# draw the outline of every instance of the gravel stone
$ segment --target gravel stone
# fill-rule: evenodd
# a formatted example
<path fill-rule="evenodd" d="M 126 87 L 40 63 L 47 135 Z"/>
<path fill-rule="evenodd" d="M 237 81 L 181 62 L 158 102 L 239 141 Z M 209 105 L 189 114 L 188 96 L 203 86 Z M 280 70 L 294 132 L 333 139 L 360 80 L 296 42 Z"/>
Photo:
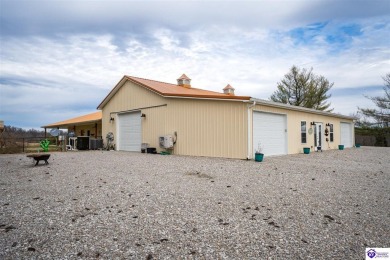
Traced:
<path fill-rule="evenodd" d="M 389 247 L 390 219 L 390 148 L 361 147 L 342 150 L 334 150 L 317 153 L 270 157 L 266 156 L 263 162 L 218 158 L 180 156 L 172 155 L 166 156 L 127 152 L 99 151 L 51 152 L 50 164 L 35 166 L 25 154 L 0 155 L 0 259 L 96 259 L 276 259 L 363 259 L 365 247 Z"/>

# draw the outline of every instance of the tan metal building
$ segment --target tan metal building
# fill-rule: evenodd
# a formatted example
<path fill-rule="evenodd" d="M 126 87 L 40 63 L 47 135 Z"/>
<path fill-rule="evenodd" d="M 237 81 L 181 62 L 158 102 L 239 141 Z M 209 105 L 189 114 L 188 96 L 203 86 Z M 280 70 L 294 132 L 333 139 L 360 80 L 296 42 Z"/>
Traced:
<path fill-rule="evenodd" d="M 234 88 L 229 85 L 224 88 L 222 93 L 193 88 L 188 77 L 184 74 L 177 80 L 177 84 L 173 84 L 129 76 L 124 76 L 101 103 L 98 107 L 102 112 L 102 131 L 103 139 L 110 131 L 114 136 L 115 150 L 140 151 L 142 143 L 146 143 L 160 151 L 166 150 L 160 147 L 159 138 L 163 136 L 172 136 L 175 143 L 172 150 L 173 154 L 186 155 L 236 158 L 245 159 L 254 157 L 254 153 L 260 143 L 266 156 L 288 154 L 302 153 L 305 146 L 313 150 L 337 149 L 339 144 L 349 147 L 354 146 L 354 118 L 347 116 L 267 101 L 246 96 L 238 96 L 234 94 Z"/>

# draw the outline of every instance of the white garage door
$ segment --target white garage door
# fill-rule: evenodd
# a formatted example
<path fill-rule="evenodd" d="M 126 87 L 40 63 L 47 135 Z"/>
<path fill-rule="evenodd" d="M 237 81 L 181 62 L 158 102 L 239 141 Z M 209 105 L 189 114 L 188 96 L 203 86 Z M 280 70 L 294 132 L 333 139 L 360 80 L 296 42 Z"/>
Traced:
<path fill-rule="evenodd" d="M 133 113 L 118 114 L 118 150 L 129 151 L 141 151 L 141 137 L 142 139 L 141 132 L 141 112 L 131 112 Z"/>
<path fill-rule="evenodd" d="M 344 147 L 351 147 L 353 146 L 352 135 L 352 124 L 348 123 L 341 123 L 340 126 L 341 124 L 340 134 L 341 138 L 340 143 L 342 145 L 344 145 Z"/>
<path fill-rule="evenodd" d="M 259 112 L 253 111 L 253 154 L 258 146 L 259 141 L 263 148 L 263 152 L 266 156 L 271 155 L 280 155 L 287 154 L 287 138 L 286 125 L 287 121 L 286 119 L 286 115 L 277 114 L 269 113 Z"/>

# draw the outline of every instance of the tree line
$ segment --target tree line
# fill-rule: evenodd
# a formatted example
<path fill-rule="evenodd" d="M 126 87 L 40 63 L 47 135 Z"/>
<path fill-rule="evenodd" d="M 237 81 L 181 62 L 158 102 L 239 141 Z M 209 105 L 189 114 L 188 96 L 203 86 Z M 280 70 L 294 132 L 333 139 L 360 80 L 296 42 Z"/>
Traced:
<path fill-rule="evenodd" d="M 4 130 L 2 134 L 3 137 L 6 138 L 22 138 L 39 137 L 43 137 L 45 134 L 44 130 L 28 129 L 28 130 L 21 128 L 8 125 L 4 125 Z"/>

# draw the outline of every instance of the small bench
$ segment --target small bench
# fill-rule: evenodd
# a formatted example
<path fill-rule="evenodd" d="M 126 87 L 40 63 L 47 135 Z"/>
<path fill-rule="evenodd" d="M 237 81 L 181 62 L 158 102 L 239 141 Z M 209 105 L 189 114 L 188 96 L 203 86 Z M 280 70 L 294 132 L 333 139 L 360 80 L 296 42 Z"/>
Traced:
<path fill-rule="evenodd" d="M 42 153 L 43 154 L 31 154 L 27 155 L 27 157 L 32 158 L 36 161 L 35 167 L 37 164 L 38 166 L 39 161 L 45 161 L 45 165 L 49 164 L 48 163 L 47 159 L 48 160 L 50 156 L 50 154 L 46 154 Z"/>

